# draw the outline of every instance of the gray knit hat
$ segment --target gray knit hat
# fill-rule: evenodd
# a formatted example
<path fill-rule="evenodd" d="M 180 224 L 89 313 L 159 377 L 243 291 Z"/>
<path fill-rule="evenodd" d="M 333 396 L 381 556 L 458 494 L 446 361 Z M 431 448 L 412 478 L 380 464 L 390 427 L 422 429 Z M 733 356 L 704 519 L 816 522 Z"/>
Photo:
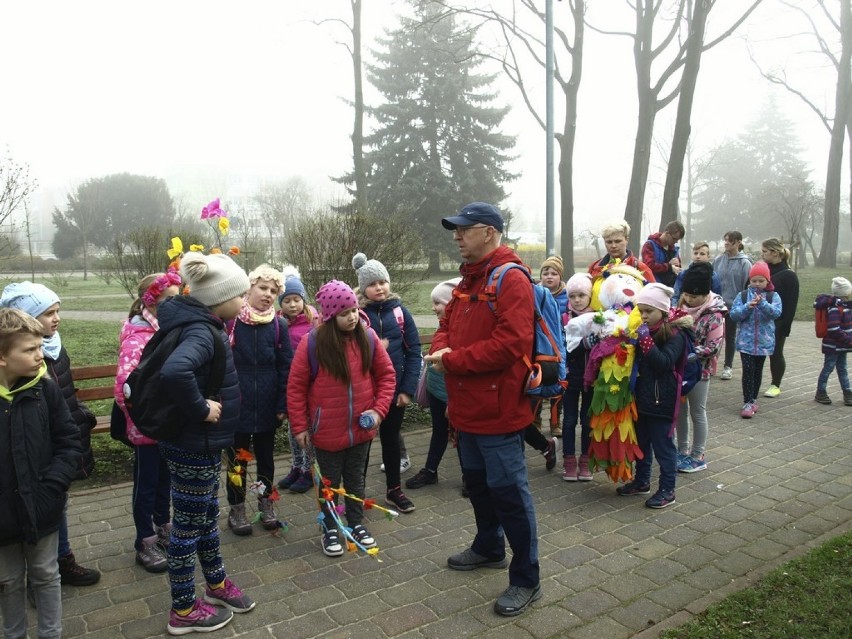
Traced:
<path fill-rule="evenodd" d="M 835 277 L 832 281 L 832 295 L 839 297 L 847 297 L 852 295 L 852 283 L 847 279 L 843 277 Z"/>
<path fill-rule="evenodd" d="M 214 307 L 235 297 L 241 296 L 247 292 L 250 287 L 250 281 L 244 270 L 233 261 L 229 256 L 222 254 L 214 254 L 206 255 L 196 252 L 188 252 L 183 255 L 180 265 L 180 273 L 189 289 L 189 294 L 208 307 Z"/>
<path fill-rule="evenodd" d="M 385 266 L 376 259 L 368 260 L 365 254 L 361 253 L 357 253 L 352 260 L 352 264 L 357 273 L 359 289 L 363 293 L 366 287 L 377 281 L 386 281 L 390 284 L 390 276 Z"/>

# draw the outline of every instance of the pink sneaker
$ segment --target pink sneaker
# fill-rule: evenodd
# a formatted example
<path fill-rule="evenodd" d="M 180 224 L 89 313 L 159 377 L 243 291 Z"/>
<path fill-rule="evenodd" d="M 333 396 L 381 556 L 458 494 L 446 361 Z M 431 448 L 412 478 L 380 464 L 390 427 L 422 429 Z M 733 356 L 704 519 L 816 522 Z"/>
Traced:
<path fill-rule="evenodd" d="M 208 603 L 225 607 L 225 608 L 237 613 L 244 613 L 253 609 L 256 604 L 250 597 L 242 592 L 231 580 L 226 578 L 223 586 L 217 589 L 213 589 L 206 585 L 204 599 Z"/>
<path fill-rule="evenodd" d="M 562 478 L 563 480 L 573 482 L 578 480 L 578 476 L 577 459 L 575 455 L 566 455 L 563 459 L 563 469 Z"/>
<path fill-rule="evenodd" d="M 753 417 L 756 411 L 755 410 L 754 404 L 750 403 L 745 403 L 741 411 L 741 418 L 749 419 Z"/>
<path fill-rule="evenodd" d="M 209 632 L 217 630 L 228 624 L 233 619 L 233 612 L 227 609 L 215 607 L 197 599 L 190 613 L 185 616 L 178 615 L 175 611 L 171 610 L 167 627 L 167 632 L 171 635 L 181 635 L 196 632 Z"/>

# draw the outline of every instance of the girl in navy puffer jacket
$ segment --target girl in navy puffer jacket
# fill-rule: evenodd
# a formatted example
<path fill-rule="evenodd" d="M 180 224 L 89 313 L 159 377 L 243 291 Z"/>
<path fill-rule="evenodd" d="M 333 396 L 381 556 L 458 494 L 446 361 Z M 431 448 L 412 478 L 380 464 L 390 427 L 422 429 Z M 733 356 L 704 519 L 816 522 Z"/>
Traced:
<path fill-rule="evenodd" d="M 634 391 L 637 412 L 636 437 L 644 458 L 636 462 L 635 479 L 617 489 L 617 493 L 624 496 L 650 493 L 650 482 L 653 459 L 655 455 L 660 468 L 659 486 L 656 493 L 644 503 L 648 508 L 664 508 L 674 503 L 677 468 L 677 451 L 673 439 L 680 394 L 680 380 L 676 372 L 681 367 L 688 337 L 681 329 L 691 327 L 694 319 L 680 310 L 671 312 L 672 288 L 653 282 L 645 286 L 633 299 L 644 322 L 638 329 L 638 344 L 636 353 L 638 374 Z"/>
<path fill-rule="evenodd" d="M 240 387 L 240 418 L 234 438 L 234 446 L 227 449 L 230 477 L 239 476 L 239 482 L 227 481 L 229 509 L 228 526 L 236 534 L 241 536 L 251 534 L 252 528 L 245 510 L 247 456 L 236 451 L 253 451 L 256 462 L 256 479 L 263 485 L 257 487 L 260 521 L 265 530 L 275 530 L 281 526 L 275 511 L 272 495 L 274 472 L 274 434 L 286 415 L 286 387 L 292 355 L 292 351 L 286 322 L 275 314 L 274 302 L 283 287 L 283 278 L 281 272 L 264 263 L 248 274 L 251 285 L 237 319 L 227 325 Z"/>
<path fill-rule="evenodd" d="M 358 276 L 359 286 L 359 303 L 388 352 L 396 373 L 396 389 L 393 404 L 380 429 L 380 436 L 383 464 L 386 472 L 387 502 L 403 513 L 410 513 L 416 508 L 401 490 L 400 478 L 403 460 L 406 471 L 411 465 L 407 457 L 402 455 L 400 441 L 401 427 L 405 411 L 416 391 L 422 359 L 419 336 L 411 314 L 401 303 L 399 297 L 390 291 L 390 277 L 384 265 L 377 260 L 367 260 L 365 254 L 357 253 L 352 262 Z"/>
<path fill-rule="evenodd" d="M 163 386 L 184 412 L 185 426 L 177 438 L 159 443 L 169 468 L 172 490 L 173 522 L 169 543 L 168 567 L 172 604 L 167 631 L 171 634 L 186 634 L 200 628 L 206 631 L 222 627 L 231 621 L 234 612 L 247 612 L 255 607 L 254 601 L 227 578 L 220 550 L 218 523 L 218 496 L 222 449 L 232 447 L 240 410 L 239 387 L 231 349 L 225 348 L 225 372 L 219 394 L 211 399 L 203 397 L 215 352 L 213 340 L 219 338 L 227 344 L 224 322 L 236 318 L 242 307 L 242 297 L 249 288 L 249 281 L 244 271 L 226 255 L 188 252 L 181 258 L 180 273 L 191 294 L 171 298 L 160 304 L 157 315 L 161 331 L 180 330 L 178 346 L 165 362 L 160 373 Z M 206 583 L 204 600 L 197 600 L 195 592 L 195 567 L 197 557 Z M 216 328 L 216 338 L 206 324 Z"/>

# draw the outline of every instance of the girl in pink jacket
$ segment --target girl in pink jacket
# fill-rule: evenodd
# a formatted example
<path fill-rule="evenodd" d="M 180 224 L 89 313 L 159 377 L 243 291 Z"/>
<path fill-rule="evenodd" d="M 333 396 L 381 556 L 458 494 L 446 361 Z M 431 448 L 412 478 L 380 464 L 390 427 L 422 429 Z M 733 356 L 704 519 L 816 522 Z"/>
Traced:
<path fill-rule="evenodd" d="M 132 499 L 133 516 L 136 529 L 136 562 L 149 572 L 156 573 L 168 570 L 166 553 L 171 525 L 170 520 L 170 475 L 164 458 L 160 455 L 157 442 L 145 436 L 139 431 L 127 412 L 123 387 L 127 378 L 138 364 L 145 346 L 158 329 L 157 308 L 160 302 L 179 293 L 181 278 L 175 270 L 171 269 L 166 273 L 158 273 L 147 276 L 140 281 L 138 289 L 138 298 L 132 303 L 128 318 L 121 329 L 118 362 L 114 391 L 115 402 L 125 415 L 127 438 L 134 447 L 134 481 Z"/>
<path fill-rule="evenodd" d="M 396 384 L 395 371 L 384 347 L 373 331 L 362 324 L 356 296 L 350 287 L 343 282 L 332 280 L 319 289 L 315 299 L 322 309 L 322 325 L 312 331 L 299 344 L 291 366 L 287 395 L 291 431 L 302 450 L 312 445 L 320 472 L 333 488 L 338 488 L 342 479 L 348 493 L 364 499 L 364 473 L 371 442 L 390 407 Z M 346 515 L 352 537 L 365 548 L 375 547 L 376 543 L 363 524 L 363 505 L 357 501 L 346 498 Z M 322 546 L 325 555 L 335 557 L 344 554 L 344 545 L 332 514 L 321 499 L 324 516 Z"/>

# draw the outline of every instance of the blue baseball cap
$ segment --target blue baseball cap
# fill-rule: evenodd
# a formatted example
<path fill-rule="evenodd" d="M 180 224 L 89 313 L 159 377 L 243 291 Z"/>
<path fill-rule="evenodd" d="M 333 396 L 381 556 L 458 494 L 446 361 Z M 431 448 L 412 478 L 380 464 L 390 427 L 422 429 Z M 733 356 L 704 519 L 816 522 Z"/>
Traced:
<path fill-rule="evenodd" d="M 503 232 L 504 221 L 498 209 L 494 206 L 490 204 L 482 202 L 473 202 L 462 208 L 458 215 L 446 217 L 442 219 L 442 223 L 443 227 L 449 230 L 454 230 L 458 227 L 472 226 L 478 223 L 493 227 L 499 232 Z"/>

